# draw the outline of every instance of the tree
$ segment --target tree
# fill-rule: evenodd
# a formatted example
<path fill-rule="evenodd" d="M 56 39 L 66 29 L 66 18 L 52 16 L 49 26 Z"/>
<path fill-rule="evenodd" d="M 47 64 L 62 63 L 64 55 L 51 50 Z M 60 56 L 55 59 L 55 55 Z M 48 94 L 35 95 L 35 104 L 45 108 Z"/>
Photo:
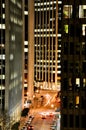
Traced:
<path fill-rule="evenodd" d="M 16 122 L 15 125 L 14 123 L 11 129 L 12 130 L 19 130 L 19 128 L 20 122 Z"/>
<path fill-rule="evenodd" d="M 29 109 L 30 108 L 24 108 L 21 113 L 21 116 L 26 117 L 28 115 Z"/>
<path fill-rule="evenodd" d="M 0 125 L 0 130 L 2 130 L 2 127 Z"/>

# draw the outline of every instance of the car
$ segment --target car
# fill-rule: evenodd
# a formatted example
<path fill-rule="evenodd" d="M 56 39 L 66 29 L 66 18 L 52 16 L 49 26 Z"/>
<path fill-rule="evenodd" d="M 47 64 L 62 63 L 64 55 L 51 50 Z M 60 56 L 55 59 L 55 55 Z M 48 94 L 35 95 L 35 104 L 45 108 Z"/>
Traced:
<path fill-rule="evenodd" d="M 25 126 L 23 126 L 22 130 L 27 130 L 27 127 Z"/>
<path fill-rule="evenodd" d="M 56 128 L 54 127 L 50 127 L 50 130 L 56 130 Z"/>
<path fill-rule="evenodd" d="M 42 119 L 46 119 L 46 115 L 42 115 Z"/>
<path fill-rule="evenodd" d="M 53 117 L 54 116 L 52 112 L 50 112 L 49 115 L 51 117 Z"/>
<path fill-rule="evenodd" d="M 56 125 L 52 125 L 51 124 L 50 129 L 55 130 L 56 129 Z"/>
<path fill-rule="evenodd" d="M 32 122 L 28 120 L 27 123 L 28 124 L 30 124 Z"/>
<path fill-rule="evenodd" d="M 27 128 L 27 130 L 34 130 L 34 127 L 31 125 L 30 124 Z"/>
<path fill-rule="evenodd" d="M 29 118 L 33 119 L 35 117 L 32 115 L 30 115 Z"/>
<path fill-rule="evenodd" d="M 31 122 L 32 120 L 32 118 L 28 118 L 30 119 L 27 121 Z"/>

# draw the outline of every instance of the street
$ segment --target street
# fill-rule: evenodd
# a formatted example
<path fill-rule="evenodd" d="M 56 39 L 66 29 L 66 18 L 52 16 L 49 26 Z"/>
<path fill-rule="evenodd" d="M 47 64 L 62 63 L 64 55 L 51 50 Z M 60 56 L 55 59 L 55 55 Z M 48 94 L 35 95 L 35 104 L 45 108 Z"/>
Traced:
<path fill-rule="evenodd" d="M 46 107 L 44 108 L 48 107 L 50 110 L 52 106 L 53 110 L 54 109 L 61 106 L 60 105 L 57 101 L 56 99 L 56 95 L 59 93 L 57 91 L 45 90 L 40 90 L 39 93 L 35 93 L 35 95 L 33 99 L 33 106 L 34 108 L 41 107 Z"/>
<path fill-rule="evenodd" d="M 35 110 L 37 109 L 33 110 L 34 111 L 30 114 L 34 115 L 34 119 L 31 124 L 34 128 L 34 130 L 50 130 L 50 125 L 52 124 L 54 117 L 55 116 L 50 116 L 46 114 L 49 112 L 50 112 L 51 114 L 52 110 L 51 111 L 47 109 L 47 110 L 43 109 L 39 109 Z M 46 115 L 45 119 L 42 119 L 43 113 Z"/>
<path fill-rule="evenodd" d="M 33 100 L 33 104 L 31 108 L 30 109 L 29 113 L 27 119 L 25 117 L 25 119 L 21 121 L 21 129 L 24 125 L 25 127 L 25 123 L 26 121 L 26 125 L 29 120 L 29 118 L 28 118 L 30 115 L 34 116 L 33 120 L 31 121 L 30 125 L 33 126 L 33 130 L 60 130 L 58 129 L 57 128 L 58 120 L 57 113 L 55 113 L 55 110 L 60 108 L 60 104 L 61 103 L 57 102 L 56 96 L 57 92 L 45 91 L 41 90 L 40 93 L 36 94 L 36 96 Z M 27 130 L 26 128 L 27 126 L 22 130 Z"/>

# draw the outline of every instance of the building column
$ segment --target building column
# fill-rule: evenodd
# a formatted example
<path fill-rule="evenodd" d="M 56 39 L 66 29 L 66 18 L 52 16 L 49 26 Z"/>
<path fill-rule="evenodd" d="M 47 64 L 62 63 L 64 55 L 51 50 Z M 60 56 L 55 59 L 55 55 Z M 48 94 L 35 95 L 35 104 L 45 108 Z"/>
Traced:
<path fill-rule="evenodd" d="M 28 45 L 29 43 L 28 48 L 28 98 L 31 99 L 32 99 L 32 98 L 34 91 L 34 0 L 30 0 L 28 3 Z"/>

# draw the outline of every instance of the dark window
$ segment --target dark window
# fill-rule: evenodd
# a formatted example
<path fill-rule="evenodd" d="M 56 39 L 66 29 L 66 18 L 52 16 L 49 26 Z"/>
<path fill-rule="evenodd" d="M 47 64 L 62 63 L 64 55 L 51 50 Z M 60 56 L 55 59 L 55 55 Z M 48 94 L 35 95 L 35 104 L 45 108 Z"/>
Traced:
<path fill-rule="evenodd" d="M 68 102 L 67 96 L 63 96 L 63 102 L 62 100 L 63 104 L 63 108 L 67 108 Z"/>
<path fill-rule="evenodd" d="M 70 63 L 69 68 L 70 72 L 73 72 L 74 67 L 73 69 L 73 63 Z"/>
<path fill-rule="evenodd" d="M 65 60 L 63 65 L 64 69 L 64 72 L 67 72 L 68 70 L 68 64 L 67 60 Z"/>
<path fill-rule="evenodd" d="M 68 85 L 68 81 L 67 78 L 64 78 L 63 83 L 63 89 L 66 90 L 67 90 Z"/>
<path fill-rule="evenodd" d="M 70 55 L 73 55 L 74 53 L 74 43 L 71 42 L 70 45 Z"/>
<path fill-rule="evenodd" d="M 67 115 L 64 114 L 63 117 L 63 127 L 67 127 L 68 123 L 68 119 Z"/>
<path fill-rule="evenodd" d="M 74 124 L 74 120 L 73 115 L 70 115 L 69 118 L 69 126 L 73 128 Z"/>
<path fill-rule="evenodd" d="M 28 10 L 28 0 L 25 0 L 25 10 Z"/>
<path fill-rule="evenodd" d="M 6 85 L 5 84 L 5 80 L 3 79 L 4 80 L 0 79 L 0 84 Z"/>
<path fill-rule="evenodd" d="M 25 65 L 25 69 L 28 69 L 28 65 L 26 63 Z"/>
<path fill-rule="evenodd" d="M 79 55 L 80 53 L 80 45 L 76 45 L 76 54 Z"/>
<path fill-rule="evenodd" d="M 81 100 L 81 107 L 82 109 L 86 108 L 86 101 L 84 97 L 82 97 Z"/>
<path fill-rule="evenodd" d="M 81 126 L 82 128 L 86 128 L 86 115 L 82 115 L 81 120 Z"/>
<path fill-rule="evenodd" d="M 40 78 L 42 81 L 42 69 L 41 67 Z"/>
<path fill-rule="evenodd" d="M 74 35 L 74 25 L 70 25 L 69 32 L 70 36 L 73 37 Z"/>
<path fill-rule="evenodd" d="M 55 74 L 53 74 L 53 82 L 55 82 Z"/>
<path fill-rule="evenodd" d="M 65 42 L 64 45 L 64 54 L 68 54 L 68 42 Z"/>
<path fill-rule="evenodd" d="M 80 116 L 76 115 L 75 120 L 75 125 L 78 129 L 79 127 L 79 123 L 80 125 L 79 121 L 79 117 Z"/>
<path fill-rule="evenodd" d="M 45 80 L 45 73 L 43 73 L 43 80 Z"/>
<path fill-rule="evenodd" d="M 28 77 L 28 74 L 26 74 L 28 73 L 24 74 L 25 79 L 29 78 Z"/>
<path fill-rule="evenodd" d="M 86 9 L 84 9 L 84 16 L 86 19 Z"/>
<path fill-rule="evenodd" d="M 25 15 L 25 41 L 29 40 L 28 39 L 28 17 L 29 16 Z"/>
<path fill-rule="evenodd" d="M 73 100 L 73 96 L 69 96 L 69 101 L 68 99 L 69 103 L 69 109 L 72 109 L 73 107 L 73 103 L 74 105 Z"/>
<path fill-rule="evenodd" d="M 28 64 L 28 60 L 26 58 L 25 60 L 25 64 Z"/>
<path fill-rule="evenodd" d="M 81 32 L 82 32 L 80 27 L 81 27 L 78 23 L 76 26 L 76 35 L 78 38 L 81 34 Z"/>
<path fill-rule="evenodd" d="M 86 43 L 83 43 L 82 46 L 82 54 L 85 55 L 86 53 Z"/>
<path fill-rule="evenodd" d="M 82 70 L 84 74 L 85 72 L 86 74 L 86 62 L 83 62 Z"/>
<path fill-rule="evenodd" d="M 76 6 L 74 3 L 73 10 L 73 18 L 78 18 L 79 16 L 79 6 Z"/>

